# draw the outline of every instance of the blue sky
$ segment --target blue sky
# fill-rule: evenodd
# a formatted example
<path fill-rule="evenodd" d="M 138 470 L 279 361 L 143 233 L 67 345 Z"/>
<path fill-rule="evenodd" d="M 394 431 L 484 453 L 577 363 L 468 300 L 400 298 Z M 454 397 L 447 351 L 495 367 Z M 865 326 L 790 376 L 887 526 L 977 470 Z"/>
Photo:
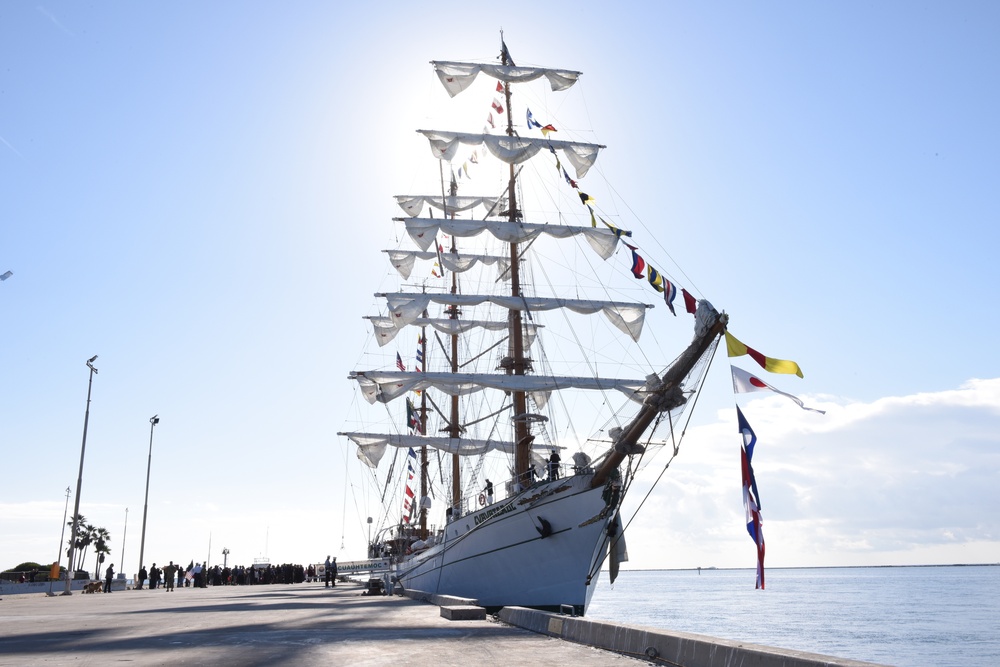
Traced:
<path fill-rule="evenodd" d="M 9 2 L 0 9 L 0 267 L 15 274 L 0 286 L 4 346 L 0 347 L 0 567 L 56 557 L 65 488 L 76 484 L 89 357 L 97 354 L 81 513 L 110 530 L 117 550 L 128 507 L 126 563 L 137 560 L 151 416 L 156 412 L 146 560 L 202 560 L 230 547 L 232 562 L 321 560 L 327 553 L 360 556 L 369 512 L 352 453 L 337 436 L 356 398 L 346 375 L 359 361 L 375 290 L 389 286 L 389 269 L 378 251 L 392 237 L 393 195 L 407 192 L 428 160 L 427 144 L 414 133 L 443 95 L 427 61 L 494 58 L 501 26 L 515 59 L 585 72 L 568 109 L 551 104 L 579 138 L 608 145 L 585 184 L 609 215 L 628 214 L 650 258 L 731 315 L 733 334 L 769 355 L 799 361 L 806 378 L 766 378 L 828 411 L 823 418 L 761 393 L 738 399 L 760 439 L 756 456 L 770 562 L 776 565 L 1000 562 L 997 490 L 1000 360 L 994 340 L 999 316 L 992 306 L 1000 176 L 998 8 L 994 3 L 614 3 L 549 3 L 502 19 L 467 3 L 383 3 L 380 10 L 320 2 L 123 3 Z M 634 567 L 753 566 L 752 544 L 743 532 L 733 400 L 724 358 L 719 357 L 683 452 L 639 516 L 629 549 Z"/>

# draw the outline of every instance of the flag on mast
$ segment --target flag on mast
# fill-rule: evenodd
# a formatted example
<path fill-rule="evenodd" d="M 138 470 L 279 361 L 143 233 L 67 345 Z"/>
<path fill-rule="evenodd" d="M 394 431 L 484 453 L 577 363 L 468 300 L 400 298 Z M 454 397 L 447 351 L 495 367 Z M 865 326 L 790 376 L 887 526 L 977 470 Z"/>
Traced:
<path fill-rule="evenodd" d="M 728 356 L 732 357 L 748 355 L 763 368 L 768 371 L 773 373 L 794 374 L 803 378 L 803 373 L 796 362 L 768 357 L 749 347 L 737 339 L 729 331 L 725 332 Z"/>
<path fill-rule="evenodd" d="M 408 458 L 407 462 L 408 474 L 407 480 L 405 486 L 403 504 L 404 513 L 402 517 L 403 522 L 410 523 L 413 507 L 415 495 L 409 483 L 413 478 L 415 473 L 414 464 L 417 458 L 414 449 L 411 447 L 408 452 Z"/>
<path fill-rule="evenodd" d="M 762 523 L 760 499 L 751 463 L 756 440 L 756 436 L 737 405 L 739 430 L 743 440 L 741 451 L 741 459 L 743 494 L 747 529 L 757 548 L 757 572 L 755 589 L 764 589 L 764 565 L 765 545 L 762 530 Z"/>
<path fill-rule="evenodd" d="M 825 411 L 805 406 L 802 400 L 795 396 L 779 390 L 752 374 L 738 367 L 731 366 L 734 393 L 746 393 L 760 391 L 770 391 L 786 397 L 798 404 L 802 409 L 817 412 L 825 415 Z"/>

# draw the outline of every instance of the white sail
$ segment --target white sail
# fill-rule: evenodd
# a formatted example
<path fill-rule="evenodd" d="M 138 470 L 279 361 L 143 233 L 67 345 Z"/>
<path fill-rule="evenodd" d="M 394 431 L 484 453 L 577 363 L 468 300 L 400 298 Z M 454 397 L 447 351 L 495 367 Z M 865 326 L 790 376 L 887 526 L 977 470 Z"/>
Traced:
<path fill-rule="evenodd" d="M 474 329 L 479 328 L 491 331 L 507 331 L 510 325 L 508 321 L 467 320 L 446 318 L 429 318 L 419 317 L 408 323 L 412 326 L 430 326 L 440 333 L 447 335 L 459 335 Z M 392 341 L 401 330 L 392 317 L 380 316 L 365 316 L 373 325 L 377 341 L 380 347 Z M 529 323 L 524 325 L 524 343 L 526 348 L 530 348 L 535 338 L 537 330 L 543 326 Z"/>
<path fill-rule="evenodd" d="M 577 81 L 582 72 L 569 70 L 534 67 L 523 67 L 450 61 L 431 61 L 437 75 L 452 98 L 470 86 L 480 72 L 506 83 L 520 83 L 534 80 L 544 76 L 549 81 L 552 90 L 556 92 L 568 89 Z"/>
<path fill-rule="evenodd" d="M 429 251 L 384 250 L 389 256 L 391 264 L 399 273 L 404 280 L 409 278 L 416 260 L 438 260 L 443 269 L 457 273 L 461 273 L 470 270 L 478 264 L 497 265 L 499 277 L 502 279 L 509 275 L 510 258 L 506 257 L 490 255 L 476 255 L 446 252 L 440 253 Z"/>
<path fill-rule="evenodd" d="M 574 167 L 578 179 L 584 178 L 597 159 L 598 154 L 603 145 L 579 142 L 555 140 L 543 137 L 527 137 L 427 130 L 417 130 L 428 138 L 434 155 L 438 159 L 451 161 L 462 144 L 475 146 L 483 145 L 498 159 L 509 164 L 517 164 L 529 159 L 542 150 L 552 149 L 561 151 L 566 160 Z"/>
<path fill-rule="evenodd" d="M 416 293 L 381 293 L 374 296 L 385 298 L 397 326 L 406 326 L 423 313 L 431 303 L 470 307 L 488 302 L 505 309 L 531 312 L 565 308 L 581 314 L 603 313 L 614 326 L 637 342 L 641 334 L 647 308 L 652 308 L 652 304 L 543 297 L 523 297 L 491 295 L 439 294 Z"/>
<path fill-rule="evenodd" d="M 579 235 L 584 237 L 593 249 L 601 258 L 606 260 L 612 256 L 617 246 L 620 235 L 611 229 L 603 228 L 533 223 L 517 223 L 508 221 L 429 218 L 410 217 L 393 219 L 404 223 L 409 236 L 422 250 L 426 251 L 433 246 L 438 231 L 458 237 L 474 237 L 486 231 L 499 240 L 508 243 L 521 243 L 532 240 L 542 234 L 561 239 Z"/>
<path fill-rule="evenodd" d="M 414 217 L 419 216 L 425 204 L 448 214 L 467 211 L 481 205 L 489 211 L 496 208 L 499 198 L 493 197 L 460 196 L 406 195 L 397 195 L 395 198 L 399 206 L 410 216 Z"/>
<path fill-rule="evenodd" d="M 577 377 L 529 375 L 507 375 L 476 373 L 436 373 L 385 371 L 352 371 L 350 377 L 358 382 L 365 400 L 372 404 L 378 402 L 387 403 L 411 391 L 433 388 L 450 395 L 465 395 L 481 391 L 485 388 L 529 393 L 539 409 L 543 409 L 552 391 L 566 389 L 617 390 L 636 402 L 641 402 L 645 395 L 640 390 L 646 385 L 646 380 L 637 380 L 591 377 Z"/>
<path fill-rule="evenodd" d="M 384 454 L 387 446 L 418 449 L 425 446 L 445 452 L 462 456 L 475 456 L 498 450 L 513 455 L 515 444 L 508 441 L 442 437 L 402 434 L 383 434 L 352 432 L 340 432 L 336 435 L 347 437 L 358 446 L 358 458 L 372 468 L 376 468 Z"/>

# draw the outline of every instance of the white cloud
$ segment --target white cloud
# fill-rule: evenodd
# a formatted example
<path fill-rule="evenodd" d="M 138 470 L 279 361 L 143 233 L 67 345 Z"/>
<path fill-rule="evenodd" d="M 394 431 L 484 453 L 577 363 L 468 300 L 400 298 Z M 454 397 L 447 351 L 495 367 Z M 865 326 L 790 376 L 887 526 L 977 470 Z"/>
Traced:
<path fill-rule="evenodd" d="M 803 411 L 777 395 L 744 402 L 742 409 L 758 437 L 754 465 L 762 502 L 769 564 L 787 566 L 944 562 L 1000 561 L 1000 521 L 990 509 L 1000 506 L 997 482 L 1000 466 L 1000 379 L 969 381 L 956 390 L 883 398 L 867 404 L 829 397 L 811 397 L 806 403 L 827 410 L 826 417 Z M 716 423 L 690 430 L 681 454 L 628 533 L 632 567 L 752 567 L 755 554 L 745 530 L 740 490 L 739 447 L 734 411 L 722 411 Z M 635 493 L 627 503 L 633 510 L 639 499 Z"/>

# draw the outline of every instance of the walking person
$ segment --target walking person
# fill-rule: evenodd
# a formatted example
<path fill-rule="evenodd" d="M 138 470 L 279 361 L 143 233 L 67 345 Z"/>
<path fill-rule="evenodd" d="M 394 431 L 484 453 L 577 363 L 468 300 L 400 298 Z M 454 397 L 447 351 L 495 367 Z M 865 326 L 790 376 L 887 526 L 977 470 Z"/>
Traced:
<path fill-rule="evenodd" d="M 114 568 L 113 563 L 108 566 L 106 570 L 105 582 L 103 592 L 108 593 L 112 592 L 111 589 L 112 582 L 114 575 Z"/>

